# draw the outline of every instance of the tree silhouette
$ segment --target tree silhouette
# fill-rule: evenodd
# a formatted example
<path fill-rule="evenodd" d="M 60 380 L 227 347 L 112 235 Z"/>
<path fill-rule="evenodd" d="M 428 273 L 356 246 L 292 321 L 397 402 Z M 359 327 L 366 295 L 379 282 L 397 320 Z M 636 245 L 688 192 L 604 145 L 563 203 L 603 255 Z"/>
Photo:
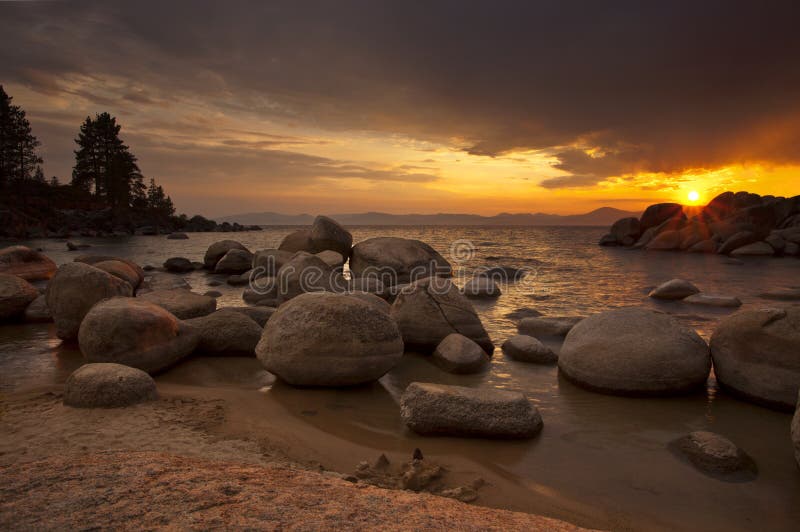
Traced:
<path fill-rule="evenodd" d="M 137 159 L 119 137 L 121 127 L 109 113 L 105 112 L 96 115 L 94 119 L 87 117 L 81 126 L 78 137 L 75 141 L 79 147 L 75 152 L 76 160 L 72 177 L 72 185 L 82 190 L 93 193 L 97 199 L 107 203 L 115 211 L 123 210 L 133 207 L 136 201 L 144 198 L 145 188 L 142 175 L 137 164 Z"/>
<path fill-rule="evenodd" d="M 31 179 L 39 166 L 43 163 L 36 150 L 41 144 L 33 134 L 25 112 L 21 107 L 11 104 L 12 99 L 0 84 L 0 186 L 4 186 L 14 180 L 19 180 L 23 181 Z"/>

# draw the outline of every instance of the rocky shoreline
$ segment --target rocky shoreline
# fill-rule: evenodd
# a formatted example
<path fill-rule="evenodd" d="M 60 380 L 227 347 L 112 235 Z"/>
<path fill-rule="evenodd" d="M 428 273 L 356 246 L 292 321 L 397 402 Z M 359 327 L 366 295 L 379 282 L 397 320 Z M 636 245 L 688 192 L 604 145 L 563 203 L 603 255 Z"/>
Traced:
<path fill-rule="evenodd" d="M 800 256 L 800 196 L 788 198 L 762 195 L 746 192 L 724 192 L 700 209 L 687 207 L 676 203 L 662 203 L 649 206 L 640 218 L 623 218 L 613 224 L 608 234 L 604 235 L 598 243 L 602 246 L 618 246 L 657 251 L 685 251 L 691 253 L 715 253 L 734 256 Z"/>

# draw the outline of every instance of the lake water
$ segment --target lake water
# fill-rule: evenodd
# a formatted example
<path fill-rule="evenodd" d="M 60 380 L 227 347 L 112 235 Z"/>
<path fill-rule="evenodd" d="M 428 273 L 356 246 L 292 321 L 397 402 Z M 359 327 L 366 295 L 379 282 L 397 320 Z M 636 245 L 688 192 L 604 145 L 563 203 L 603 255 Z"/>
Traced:
<path fill-rule="evenodd" d="M 584 315 L 621 306 L 643 306 L 669 312 L 708 339 L 719 319 L 732 311 L 650 300 L 646 294 L 655 286 L 676 276 L 692 281 L 705 293 L 738 296 L 746 308 L 782 305 L 759 297 L 762 292 L 800 286 L 800 260 L 789 258 L 752 258 L 739 263 L 720 256 L 677 253 L 654 253 L 596 246 L 604 228 L 442 227 L 352 227 L 355 242 L 374 236 L 398 236 L 426 241 L 454 263 L 457 283 L 475 268 L 500 264 L 526 268 L 531 273 L 520 283 L 504 285 L 501 298 L 474 304 L 497 348 L 490 370 L 483 374 L 467 376 L 446 375 L 420 356 L 410 355 L 375 386 L 351 390 L 297 390 L 273 381 L 252 359 L 195 359 L 157 378 L 163 384 L 226 392 L 241 406 L 237 415 L 243 424 L 257 421 L 266 400 L 325 440 L 321 455 L 333 467 L 353 469 L 358 460 L 369 457 L 349 454 L 352 449 L 369 450 L 373 458 L 382 452 L 405 453 L 420 446 L 430 455 L 453 460 L 461 470 L 471 465 L 491 482 L 481 493 L 480 503 L 539 512 L 603 528 L 723 530 L 794 530 L 800 520 L 800 477 L 789 436 L 790 415 L 743 403 L 718 390 L 712 375 L 705 392 L 679 398 L 637 399 L 605 396 L 584 391 L 559 378 L 557 369 L 505 360 L 498 346 L 517 329 L 507 313 L 525 306 L 547 315 Z M 396 401 L 411 381 L 431 381 L 523 391 L 539 407 L 546 425 L 541 435 L 530 442 L 494 442 L 448 438 L 421 438 L 407 432 L 400 421 Z M 0 391 L 20 391 L 62 382 L 81 362 L 80 354 L 55 340 L 51 325 L 0 325 Z M 143 236 L 114 239 L 79 239 L 93 247 L 85 252 L 122 256 L 143 264 L 158 265 L 174 255 L 200 261 L 209 244 L 224 237 L 238 240 L 252 250 L 275 247 L 292 228 L 275 228 L 259 232 L 228 234 L 191 234 L 188 241 Z M 755 481 L 726 483 L 699 473 L 670 453 L 666 443 L 692 430 L 712 430 L 730 438 L 753 457 L 760 471 Z M 24 243 L 41 249 L 59 264 L 73 259 L 78 253 L 67 251 L 63 242 L 43 240 Z M 242 305 L 241 289 L 224 285 L 212 288 L 223 292 L 219 306 Z M 195 271 L 185 276 L 196 292 L 206 292 L 210 280 L 225 278 Z M 455 242 L 460 254 L 456 262 L 450 254 Z"/>

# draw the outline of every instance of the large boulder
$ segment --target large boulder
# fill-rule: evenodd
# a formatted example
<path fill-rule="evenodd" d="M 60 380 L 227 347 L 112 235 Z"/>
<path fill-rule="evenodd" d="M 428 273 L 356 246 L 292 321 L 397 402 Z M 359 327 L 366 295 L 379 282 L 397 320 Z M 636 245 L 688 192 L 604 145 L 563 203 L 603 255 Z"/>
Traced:
<path fill-rule="evenodd" d="M 142 274 L 141 277 L 138 272 L 127 263 L 117 260 L 110 260 L 106 261 L 102 261 L 94 264 L 94 267 L 104 271 L 130 284 L 134 291 L 138 288 L 144 278 Z"/>
<path fill-rule="evenodd" d="M 485 367 L 489 360 L 489 358 L 481 347 L 469 338 L 457 333 L 453 333 L 444 338 L 438 345 L 433 353 L 433 361 L 441 368 L 445 371 L 455 374 L 467 374 L 479 372 Z"/>
<path fill-rule="evenodd" d="M 422 241 L 392 237 L 376 237 L 360 242 L 353 247 L 350 262 L 350 269 L 354 277 L 377 277 L 386 285 L 393 285 L 417 280 L 435 275 L 446 277 L 452 275 L 452 268 L 448 261 L 430 246 Z"/>
<path fill-rule="evenodd" d="M 403 341 L 396 323 L 388 314 L 376 312 L 371 305 L 357 298 L 334 293 L 309 293 L 301 295 L 282 305 L 268 321 L 256 350 L 257 356 L 265 368 L 290 384 L 301 386 L 347 386 L 367 383 L 377 380 L 398 363 L 403 353 Z"/>
<path fill-rule="evenodd" d="M 199 342 L 195 351 L 206 355 L 217 356 L 255 356 L 255 348 L 262 336 L 262 327 L 246 314 L 234 310 L 222 309 L 205 316 L 186 320 L 185 323 L 195 329 L 199 337 Z"/>
<path fill-rule="evenodd" d="M 736 248 L 729 254 L 732 256 L 771 256 L 775 254 L 775 249 L 769 244 L 763 241 L 759 241 Z"/>
<path fill-rule="evenodd" d="M 689 253 L 717 253 L 718 243 L 711 239 L 705 239 L 707 240 L 702 240 L 688 248 Z"/>
<path fill-rule="evenodd" d="M 263 306 L 241 306 L 239 307 L 225 307 L 224 310 L 229 311 L 238 312 L 248 317 L 258 324 L 263 329 L 270 317 L 275 313 L 277 309 L 273 307 Z"/>
<path fill-rule="evenodd" d="M 726 239 L 720 247 L 718 252 L 721 254 L 728 254 L 737 249 L 752 243 L 758 241 L 758 237 L 753 231 L 739 231 Z"/>
<path fill-rule="evenodd" d="M 316 251 L 311 236 L 311 229 L 306 228 L 295 231 L 286 236 L 279 245 L 278 249 L 284 251 L 295 253 L 301 251 L 309 253 L 313 253 Z"/>
<path fill-rule="evenodd" d="M 662 203 L 649 206 L 642 215 L 639 221 L 639 228 L 642 233 L 652 227 L 656 227 L 669 220 L 676 218 L 681 219 L 685 219 L 685 215 L 683 211 L 683 207 L 679 204 L 675 203 Z"/>
<path fill-rule="evenodd" d="M 346 261 L 346 258 L 336 251 L 330 250 L 327 250 L 314 254 L 324 262 L 330 267 L 336 269 L 341 269 Z"/>
<path fill-rule="evenodd" d="M 701 292 L 697 287 L 688 281 L 681 279 L 673 279 L 660 285 L 654 289 L 648 294 L 650 298 L 669 300 L 679 300 L 698 293 Z"/>
<path fill-rule="evenodd" d="M 185 289 L 179 288 L 178 289 L 160 290 L 155 290 L 139 296 L 139 298 L 159 306 L 163 308 L 176 317 L 182 320 L 208 315 L 216 310 L 216 299 L 211 297 L 195 293 Z"/>
<path fill-rule="evenodd" d="M 654 236 L 652 240 L 645 246 L 647 250 L 666 251 L 679 249 L 681 245 L 681 235 L 679 230 L 667 230 Z"/>
<path fill-rule="evenodd" d="M 542 419 L 537 409 L 521 393 L 495 389 L 479 389 L 428 383 L 415 382 L 410 384 L 401 397 L 400 406 L 401 417 L 407 426 L 415 432 L 425 435 L 442 435 L 496 438 L 531 438 L 542 429 Z"/>
<path fill-rule="evenodd" d="M 710 342 L 716 378 L 723 388 L 747 400 L 773 408 L 787 410 L 794 409 L 800 384 L 800 307 L 742 310 L 722 319 L 713 334 Z"/>
<path fill-rule="evenodd" d="M 182 257 L 171 257 L 166 260 L 163 264 L 164 269 L 169 272 L 176 273 L 185 273 L 190 272 L 194 270 L 194 266 L 190 260 L 186 258 Z"/>
<path fill-rule="evenodd" d="M 123 262 L 136 272 L 136 274 L 139 278 L 139 284 L 144 280 L 145 274 L 143 268 L 133 261 L 120 257 L 104 255 L 81 255 L 76 257 L 73 262 L 84 263 L 95 267 L 99 263 L 113 261 Z"/>
<path fill-rule="evenodd" d="M 326 216 L 317 216 L 312 225 L 310 234 L 315 253 L 327 250 L 336 251 L 344 257 L 349 257 L 353 239 L 351 234 L 346 230 L 336 221 Z"/>
<path fill-rule="evenodd" d="M 639 220 L 634 217 L 627 217 L 616 221 L 611 227 L 610 234 L 618 244 L 628 246 L 633 245 L 641 235 L 642 229 L 641 231 Z"/>
<path fill-rule="evenodd" d="M 688 392 L 703 386 L 709 375 L 711 360 L 706 342 L 693 330 L 687 328 L 666 314 L 638 308 L 624 308 L 593 315 L 576 324 L 566 337 L 559 355 L 559 370 L 570 380 L 589 389 L 603 393 L 626 395 L 667 395 Z"/>
<path fill-rule="evenodd" d="M 223 240 L 214 243 L 208 248 L 204 256 L 203 262 L 206 269 L 214 270 L 218 262 L 232 249 L 237 249 L 250 252 L 246 247 L 237 241 L 229 240 Z"/>
<path fill-rule="evenodd" d="M 52 322 L 53 320 L 52 314 L 47 306 L 46 297 L 45 295 L 40 295 L 28 305 L 24 312 L 24 321 L 31 323 L 41 323 Z"/>
<path fill-rule="evenodd" d="M 247 250 L 237 249 L 231 249 L 217 262 L 214 269 L 215 273 L 241 274 L 250 270 L 253 262 L 253 254 Z"/>
<path fill-rule="evenodd" d="M 518 325 L 518 332 L 521 334 L 536 337 L 561 337 L 566 336 L 573 327 L 584 318 L 577 316 L 558 316 L 556 317 L 529 317 L 521 319 Z"/>
<path fill-rule="evenodd" d="M 541 364 L 552 364 L 558 361 L 558 357 L 552 350 L 537 339 L 531 336 L 525 335 L 515 335 L 508 339 L 502 344 L 501 348 L 504 354 L 513 360 Z"/>
<path fill-rule="evenodd" d="M 468 300 L 449 279 L 430 277 L 418 281 L 403 289 L 392 305 L 391 314 L 398 324 L 407 348 L 429 352 L 433 351 L 440 342 L 450 334 L 459 333 L 471 339 L 481 346 L 490 357 L 494 350 L 494 346 L 491 341 L 474 309 Z"/>
<path fill-rule="evenodd" d="M 157 399 L 158 395 L 155 383 L 151 376 L 139 369 L 117 363 L 93 363 L 82 366 L 69 376 L 65 384 L 63 401 L 65 405 L 80 408 L 107 408 L 122 407 Z"/>
<path fill-rule="evenodd" d="M 310 292 L 341 292 L 347 288 L 344 278 L 341 279 L 341 286 L 336 286 L 340 275 L 317 256 L 304 252 L 298 252 L 292 259 L 281 267 L 276 278 L 277 288 L 277 298 L 280 303 L 287 301 L 303 293 Z"/>
<path fill-rule="evenodd" d="M 47 305 L 51 312 L 56 326 L 57 337 L 68 340 L 77 338 L 80 325 L 85 316 L 93 306 L 102 300 L 117 296 L 132 296 L 133 290 L 130 284 L 102 270 L 81 262 L 75 262 L 61 265 L 48 285 L 46 292 L 46 299 Z"/>
<path fill-rule="evenodd" d="M 0 321 L 16 318 L 22 315 L 30 304 L 40 295 L 37 289 L 25 280 L 15 275 L 0 273 Z"/>
<path fill-rule="evenodd" d="M 791 424 L 791 438 L 793 443 L 796 462 L 800 467 L 800 407 L 796 407 L 794 415 Z M 800 405 L 800 397 L 799 395 L 797 404 Z"/>
<path fill-rule="evenodd" d="M 78 337 L 80 349 L 86 359 L 90 362 L 111 362 L 137 368 L 150 373 L 154 373 L 166 369 L 190 354 L 197 346 L 198 336 L 191 328 L 185 325 L 161 307 L 138 298 L 128 298 L 116 297 L 97 304 L 89 311 L 81 324 Z"/>
<path fill-rule="evenodd" d="M 260 275 L 271 276 L 275 276 L 282 266 L 291 260 L 296 252 L 274 249 L 264 249 L 256 252 L 253 258 L 252 265 L 253 269 L 258 271 Z"/>
<path fill-rule="evenodd" d="M 466 282 L 462 289 L 462 293 L 469 298 L 478 298 L 483 299 L 496 298 L 501 295 L 501 290 L 498 284 L 490 277 L 484 276 L 474 277 Z"/>
<path fill-rule="evenodd" d="M 50 279 L 58 268 L 53 261 L 43 254 L 24 246 L 10 246 L 0 250 L 0 273 L 15 275 L 23 279 L 30 281 L 43 280 Z"/>

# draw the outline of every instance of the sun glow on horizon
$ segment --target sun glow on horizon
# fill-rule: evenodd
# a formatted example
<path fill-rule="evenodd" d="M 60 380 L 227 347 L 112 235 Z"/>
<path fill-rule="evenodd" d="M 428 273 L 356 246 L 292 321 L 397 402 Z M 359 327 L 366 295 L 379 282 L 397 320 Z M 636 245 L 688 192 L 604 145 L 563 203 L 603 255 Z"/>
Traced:
<path fill-rule="evenodd" d="M 693 190 L 688 193 L 688 199 L 691 203 L 695 203 L 699 200 L 700 196 L 698 192 Z"/>

